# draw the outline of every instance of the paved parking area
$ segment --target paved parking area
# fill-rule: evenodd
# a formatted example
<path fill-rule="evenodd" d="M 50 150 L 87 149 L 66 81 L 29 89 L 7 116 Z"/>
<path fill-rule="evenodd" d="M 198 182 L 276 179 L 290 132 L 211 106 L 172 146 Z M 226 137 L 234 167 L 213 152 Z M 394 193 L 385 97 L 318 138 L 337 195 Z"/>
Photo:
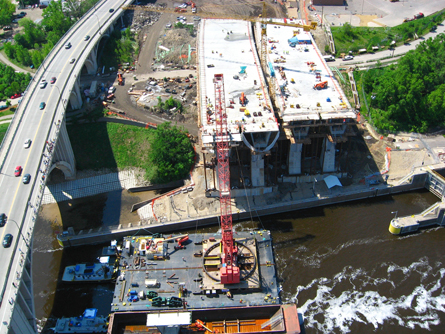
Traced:
<path fill-rule="evenodd" d="M 401 24 L 406 17 L 412 17 L 417 13 L 422 12 L 427 16 L 445 8 L 445 2 L 442 0 L 434 0 L 430 1 L 424 0 L 402 0 L 398 2 L 389 2 L 389 0 L 349 0 L 346 6 L 314 6 L 319 14 L 324 13 L 326 19 L 333 25 L 341 25 L 347 22 L 355 26 L 363 25 L 368 26 L 395 26 Z"/>

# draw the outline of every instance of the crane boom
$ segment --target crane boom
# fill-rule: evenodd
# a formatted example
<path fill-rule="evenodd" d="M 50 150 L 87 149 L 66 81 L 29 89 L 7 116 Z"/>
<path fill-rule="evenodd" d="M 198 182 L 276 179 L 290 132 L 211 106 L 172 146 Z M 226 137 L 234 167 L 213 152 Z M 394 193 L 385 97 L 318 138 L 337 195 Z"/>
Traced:
<path fill-rule="evenodd" d="M 232 227 L 231 199 L 230 176 L 229 153 L 229 137 L 225 104 L 223 74 L 214 74 L 215 103 L 216 125 L 216 141 L 218 169 L 218 175 L 220 198 L 221 223 L 222 237 L 221 265 L 220 270 L 220 279 L 222 284 L 234 284 L 240 282 L 240 273 L 237 264 L 237 248 L 234 242 Z"/>

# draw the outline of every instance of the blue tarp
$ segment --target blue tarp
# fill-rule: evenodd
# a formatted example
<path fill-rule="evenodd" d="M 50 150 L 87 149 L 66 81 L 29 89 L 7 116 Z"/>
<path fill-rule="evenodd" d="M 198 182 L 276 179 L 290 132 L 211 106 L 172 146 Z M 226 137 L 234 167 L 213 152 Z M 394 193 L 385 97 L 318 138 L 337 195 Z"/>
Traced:
<path fill-rule="evenodd" d="M 273 77 L 275 77 L 275 72 L 273 66 L 271 62 L 268 62 L 268 63 L 270 70 L 270 75 Z"/>

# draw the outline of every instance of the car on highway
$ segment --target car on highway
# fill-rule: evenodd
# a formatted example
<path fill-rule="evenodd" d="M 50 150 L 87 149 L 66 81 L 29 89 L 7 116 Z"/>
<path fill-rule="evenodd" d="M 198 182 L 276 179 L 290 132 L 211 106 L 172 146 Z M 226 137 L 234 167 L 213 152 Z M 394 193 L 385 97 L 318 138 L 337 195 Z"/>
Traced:
<path fill-rule="evenodd" d="M 109 10 L 110 13 L 114 12 L 114 10 L 115 9 L 111 8 Z"/>
<path fill-rule="evenodd" d="M 31 176 L 30 174 L 25 174 L 23 178 L 23 182 L 24 184 L 28 184 L 30 182 Z"/>
<path fill-rule="evenodd" d="M 15 99 L 20 97 L 23 95 L 21 93 L 17 93 L 13 95 L 12 94 L 11 99 Z"/>
<path fill-rule="evenodd" d="M 45 102 L 41 102 L 39 106 L 39 109 L 42 110 L 45 108 L 46 104 Z"/>
<path fill-rule="evenodd" d="M 73 64 L 74 63 L 76 59 L 75 58 L 71 58 L 70 60 L 70 64 Z"/>
<path fill-rule="evenodd" d="M 39 85 L 40 88 L 43 89 L 45 88 L 47 84 L 46 80 L 42 80 L 42 81 Z"/>
<path fill-rule="evenodd" d="M 15 169 L 14 174 L 16 177 L 20 176 L 22 172 L 22 168 L 21 166 L 17 166 Z"/>
<path fill-rule="evenodd" d="M 56 82 L 57 78 L 56 77 L 52 77 L 50 83 L 53 84 Z"/>
<path fill-rule="evenodd" d="M 6 214 L 5 213 L 1 213 L 0 216 L 0 227 L 2 227 L 6 224 L 7 218 Z"/>
<path fill-rule="evenodd" d="M 84 38 L 84 41 L 88 41 L 90 38 L 89 34 L 88 36 L 87 34 Z"/>
<path fill-rule="evenodd" d="M 2 244 L 4 248 L 9 248 L 11 245 L 13 238 L 13 237 L 10 233 L 6 234 L 3 240 Z"/>
<path fill-rule="evenodd" d="M 343 59 L 343 61 L 353 60 L 354 58 L 354 56 L 350 55 L 346 55 Z"/>
<path fill-rule="evenodd" d="M 29 148 L 32 142 L 31 139 L 28 138 L 24 143 L 24 148 L 27 149 Z"/>
<path fill-rule="evenodd" d="M 71 44 L 70 42 L 69 42 L 65 44 L 65 49 L 70 49 L 72 45 Z"/>

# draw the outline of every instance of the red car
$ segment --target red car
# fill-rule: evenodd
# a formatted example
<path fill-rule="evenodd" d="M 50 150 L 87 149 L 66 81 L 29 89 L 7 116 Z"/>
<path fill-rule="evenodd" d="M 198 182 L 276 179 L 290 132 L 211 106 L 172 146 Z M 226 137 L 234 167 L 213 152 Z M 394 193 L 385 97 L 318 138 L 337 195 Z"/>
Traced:
<path fill-rule="evenodd" d="M 57 79 L 55 78 L 57 77 L 52 77 L 50 83 L 53 84 L 55 83 Z"/>
<path fill-rule="evenodd" d="M 23 95 L 21 93 L 17 93 L 13 95 L 12 94 L 11 99 L 15 99 L 20 97 Z"/>
<path fill-rule="evenodd" d="M 16 177 L 20 176 L 22 172 L 22 168 L 21 166 L 17 166 L 15 170 L 14 174 Z"/>

